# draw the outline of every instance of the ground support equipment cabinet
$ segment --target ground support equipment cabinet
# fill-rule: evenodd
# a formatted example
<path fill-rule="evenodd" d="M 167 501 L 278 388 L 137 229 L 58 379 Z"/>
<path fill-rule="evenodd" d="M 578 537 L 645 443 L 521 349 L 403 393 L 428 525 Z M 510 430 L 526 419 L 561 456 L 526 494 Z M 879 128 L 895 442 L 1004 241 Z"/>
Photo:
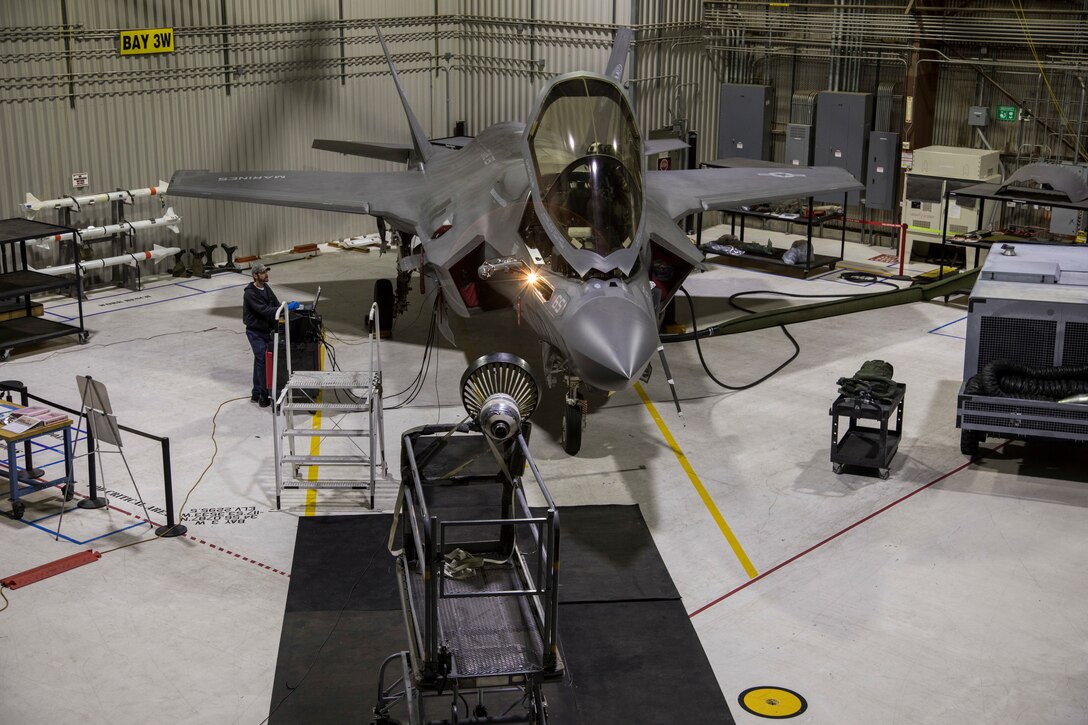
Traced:
<path fill-rule="evenodd" d="M 1005 254 L 989 254 L 970 296 L 963 380 L 957 401 L 956 424 L 961 430 L 961 452 L 973 457 L 988 435 L 1007 438 L 1044 438 L 1088 442 L 1088 404 L 1026 397 L 980 394 L 971 381 L 989 368 L 1016 366 L 1056 373 L 1088 367 L 1088 247 L 1061 245 L 1009 244 Z"/>
<path fill-rule="evenodd" d="M 19 300 L 23 315 L 0 322 L 0 360 L 7 360 L 13 348 L 64 335 L 78 334 L 81 344 L 87 341 L 87 333 L 83 326 L 82 293 L 82 280 L 79 265 L 75 265 L 73 276 L 55 276 L 35 271 L 28 266 L 26 243 L 29 240 L 68 234 L 74 260 L 78 259 L 75 229 L 19 218 L 0 220 L 0 302 L 7 300 Z M 68 289 L 75 288 L 77 316 L 75 324 L 59 322 L 34 315 L 31 294 Z"/>
<path fill-rule="evenodd" d="M 897 383 L 895 392 L 891 399 L 884 401 L 867 398 L 839 395 L 831 406 L 832 425 L 830 458 L 835 473 L 841 473 L 846 465 L 877 469 L 881 479 L 887 479 L 890 471 L 890 463 L 897 451 L 902 432 L 903 404 L 905 393 L 905 384 Z M 839 417 L 848 417 L 849 425 L 843 435 L 839 437 Z M 877 421 L 877 426 L 863 425 L 858 421 Z M 895 419 L 894 429 L 888 427 L 894 413 Z"/>

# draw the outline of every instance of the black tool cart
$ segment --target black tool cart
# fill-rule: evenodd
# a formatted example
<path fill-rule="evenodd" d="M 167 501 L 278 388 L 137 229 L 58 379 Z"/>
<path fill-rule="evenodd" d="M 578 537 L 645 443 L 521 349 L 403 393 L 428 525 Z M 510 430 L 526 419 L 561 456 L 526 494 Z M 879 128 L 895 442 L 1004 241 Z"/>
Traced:
<path fill-rule="evenodd" d="M 902 432 L 903 410 L 903 401 L 905 394 L 905 384 L 896 382 L 894 394 L 888 399 L 877 399 L 867 396 L 854 396 L 840 394 L 831 406 L 832 426 L 830 459 L 836 474 L 843 472 L 845 465 L 877 469 L 881 479 L 887 479 L 890 471 L 890 463 L 897 451 Z M 839 438 L 839 417 L 849 417 L 849 424 L 843 436 Z M 876 421 L 877 425 L 862 425 L 860 421 Z M 893 429 L 889 429 L 889 423 L 894 413 L 895 424 Z"/>
<path fill-rule="evenodd" d="M 68 234 L 72 260 L 79 260 L 75 230 L 69 227 L 20 218 L 0 219 L 0 305 L 15 316 L 0 323 L 0 360 L 8 360 L 13 348 L 64 335 L 78 334 L 80 343 L 86 343 L 88 334 L 83 325 L 82 292 L 82 279 L 79 265 L 75 263 L 73 275 L 56 276 L 35 271 L 28 266 L 26 241 Z M 77 317 L 70 322 L 60 322 L 34 315 L 31 295 L 51 291 L 68 290 L 73 288 L 77 306 Z"/>

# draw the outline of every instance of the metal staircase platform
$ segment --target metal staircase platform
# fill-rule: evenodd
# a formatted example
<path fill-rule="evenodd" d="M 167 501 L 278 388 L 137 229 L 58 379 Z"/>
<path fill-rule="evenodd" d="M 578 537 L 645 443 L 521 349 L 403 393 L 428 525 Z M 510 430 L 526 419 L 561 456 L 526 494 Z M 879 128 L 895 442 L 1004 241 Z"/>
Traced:
<path fill-rule="evenodd" d="M 288 381 L 287 386 L 297 388 L 342 389 L 349 389 L 356 388 L 363 392 L 356 395 L 365 395 L 373 383 L 380 384 L 380 373 L 373 373 L 366 371 L 291 371 Z"/>
<path fill-rule="evenodd" d="M 282 486 L 283 490 L 336 489 L 365 490 L 369 488 L 368 484 L 355 479 L 329 479 L 318 481 L 312 481 L 293 477 L 284 479 Z"/>
<path fill-rule="evenodd" d="M 368 491 L 367 507 L 374 509 L 374 488 L 379 481 L 391 481 L 385 454 L 381 364 L 379 336 L 373 331 L 380 330 L 376 303 L 370 310 L 369 370 L 357 371 L 292 370 L 290 356 L 286 356 L 288 368 L 286 382 L 281 390 L 273 390 L 274 406 L 273 427 L 276 462 L 276 509 L 281 508 L 281 492 L 286 489 L 344 489 Z M 277 313 L 284 318 L 287 349 L 291 349 L 289 311 L 285 303 Z M 307 425 L 297 418 L 311 420 L 319 425 L 332 416 L 334 427 L 327 429 Z M 359 475 L 345 474 L 345 467 L 356 466 Z M 321 478 L 322 469 L 332 469 L 336 474 Z M 275 356 L 272 380 L 278 380 L 276 367 L 279 359 Z M 307 468 L 310 475 L 305 478 L 299 475 L 302 468 Z M 279 350 L 279 330 L 273 345 Z M 319 411 L 326 415 L 312 418 Z"/>
<path fill-rule="evenodd" d="M 369 435 L 368 429 L 358 429 L 338 428 L 328 429 L 327 428 L 290 428 L 283 431 L 284 435 L 300 437 L 306 436 L 313 437 L 365 437 Z"/>
<path fill-rule="evenodd" d="M 369 463 L 369 457 L 362 455 L 285 455 L 280 458 L 281 463 L 308 466 L 335 465 L 361 465 Z"/>

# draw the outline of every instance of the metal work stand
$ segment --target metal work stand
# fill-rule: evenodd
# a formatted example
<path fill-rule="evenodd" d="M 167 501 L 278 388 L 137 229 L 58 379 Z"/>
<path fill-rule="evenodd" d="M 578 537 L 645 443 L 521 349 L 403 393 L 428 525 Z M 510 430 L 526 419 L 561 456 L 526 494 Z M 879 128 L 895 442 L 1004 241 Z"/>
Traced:
<path fill-rule="evenodd" d="M 492 723 L 513 722 L 543 725 L 548 721 L 541 685 L 560 678 L 563 667 L 557 645 L 559 550 L 559 514 L 527 449 L 528 421 L 512 439 L 494 442 L 465 425 L 430 425 L 406 431 L 402 439 L 402 487 L 397 512 L 404 515 L 396 570 L 410 649 L 390 656 L 382 667 L 374 724 L 392 724 L 391 708 L 401 702 L 412 725 L 439 722 Z M 528 467 L 547 508 L 535 515 L 528 504 L 520 475 Z M 426 715 L 426 702 L 446 695 L 452 720 L 432 720 Z M 390 686 L 385 678 L 389 669 L 396 681 Z M 479 516 L 469 502 L 483 504 Z M 502 707 L 504 715 L 488 712 Z"/>
<path fill-rule="evenodd" d="M 841 395 L 833 403 L 829 412 L 832 417 L 831 448 L 830 458 L 835 474 L 841 473 L 847 465 L 878 470 L 881 479 L 889 478 L 891 460 L 896 454 L 902 433 L 903 401 L 905 394 L 905 384 L 897 382 L 895 394 L 887 401 Z M 848 417 L 849 424 L 843 436 L 839 438 L 839 417 Z M 878 427 L 862 425 L 858 421 L 878 421 Z M 895 424 L 893 429 L 889 429 L 889 423 L 895 413 Z"/>

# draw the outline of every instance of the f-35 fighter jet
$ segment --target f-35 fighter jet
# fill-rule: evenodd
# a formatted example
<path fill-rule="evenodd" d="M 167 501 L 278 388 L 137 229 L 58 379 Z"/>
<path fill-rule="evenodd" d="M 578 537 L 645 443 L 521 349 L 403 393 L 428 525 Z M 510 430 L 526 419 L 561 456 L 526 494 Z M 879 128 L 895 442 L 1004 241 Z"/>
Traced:
<path fill-rule="evenodd" d="M 576 72 L 556 77 L 545 86 L 527 122 L 494 124 L 457 150 L 431 144 L 410 108 L 384 39 L 379 35 L 408 120 L 412 145 L 316 140 L 314 148 L 407 163 L 405 171 L 372 173 L 275 171 L 240 173 L 178 170 L 169 183 L 169 195 L 251 202 L 376 216 L 383 241 L 387 224 L 397 233 L 398 268 L 396 284 L 381 279 L 374 290 L 378 303 L 397 314 L 405 311 L 411 275 L 418 272 L 436 292 L 440 312 L 467 316 L 503 307 L 516 309 L 520 319 L 542 343 L 546 379 L 565 382 L 564 450 L 574 455 L 580 449 L 588 389 L 612 392 L 630 387 L 642 374 L 659 346 L 658 321 L 690 272 L 701 265 L 703 256 L 677 223 L 689 214 L 759 201 L 794 198 L 863 188 L 848 172 L 836 168 L 645 171 L 644 155 L 658 150 L 648 148 L 620 82 L 633 32 L 620 28 L 604 73 Z"/>

